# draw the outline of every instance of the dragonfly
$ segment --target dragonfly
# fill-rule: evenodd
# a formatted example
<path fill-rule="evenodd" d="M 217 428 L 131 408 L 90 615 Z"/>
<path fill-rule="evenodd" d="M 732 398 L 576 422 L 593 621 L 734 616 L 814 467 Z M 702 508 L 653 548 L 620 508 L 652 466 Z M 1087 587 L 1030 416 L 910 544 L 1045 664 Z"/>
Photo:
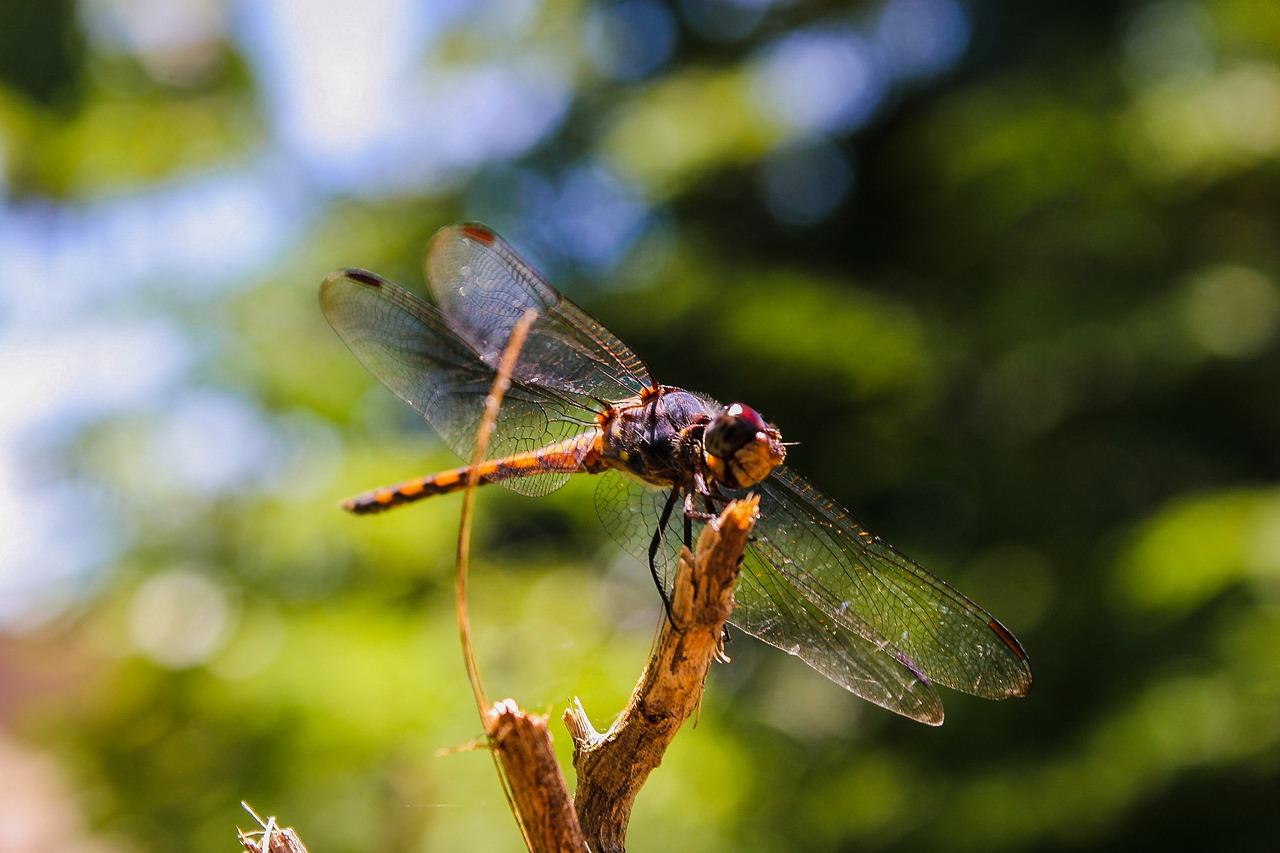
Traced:
<path fill-rule="evenodd" d="M 939 726 L 945 718 L 937 684 L 991 700 L 1022 696 L 1031 688 L 1032 673 L 1026 652 L 1014 634 L 988 612 L 888 544 L 785 465 L 786 449 L 779 430 L 746 404 L 721 405 L 709 397 L 655 382 L 644 362 L 622 341 L 550 285 L 495 232 L 479 223 L 443 227 L 430 241 L 422 261 L 434 302 L 429 302 L 368 271 L 354 267 L 331 272 L 320 288 L 321 307 L 331 326 L 369 372 L 425 419 L 459 456 L 470 457 L 500 360 L 517 321 L 532 307 L 537 313 L 511 375 L 511 385 L 496 420 L 489 456 L 475 472 L 464 466 L 367 491 L 342 503 L 353 514 L 374 513 L 464 488 L 473 472 L 481 484 L 498 483 L 526 496 L 548 495 L 577 473 L 599 476 L 595 499 L 600 518 L 616 541 L 649 565 L 664 601 L 674 559 L 718 505 L 754 492 L 759 497 L 759 518 L 745 552 L 729 624 L 800 659 L 832 681 L 865 700 L 923 723 Z"/>

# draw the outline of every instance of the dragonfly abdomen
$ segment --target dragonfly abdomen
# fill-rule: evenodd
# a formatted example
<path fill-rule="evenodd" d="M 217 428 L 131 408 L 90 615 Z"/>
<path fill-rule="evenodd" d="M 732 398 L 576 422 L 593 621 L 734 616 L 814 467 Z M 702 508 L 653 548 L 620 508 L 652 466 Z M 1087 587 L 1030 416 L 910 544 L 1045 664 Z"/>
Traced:
<path fill-rule="evenodd" d="M 348 499 L 341 504 L 344 509 L 359 515 L 381 512 L 408 503 L 436 495 L 447 494 L 465 487 L 467 481 L 468 467 L 462 467 L 426 477 L 421 477 L 374 489 Z M 481 474 L 478 484 L 483 485 L 497 480 L 483 472 L 485 468 L 490 467 L 495 463 L 489 463 L 481 466 Z"/>
<path fill-rule="evenodd" d="M 478 477 L 477 486 L 522 477 L 553 473 L 585 473 L 596 468 L 585 461 L 597 450 L 599 433 L 587 433 L 537 450 L 486 461 L 475 467 Z M 461 490 L 467 486 L 471 466 L 464 466 L 428 476 L 416 478 L 372 490 L 353 497 L 341 503 L 344 509 L 359 515 L 376 513 L 425 498 Z"/>

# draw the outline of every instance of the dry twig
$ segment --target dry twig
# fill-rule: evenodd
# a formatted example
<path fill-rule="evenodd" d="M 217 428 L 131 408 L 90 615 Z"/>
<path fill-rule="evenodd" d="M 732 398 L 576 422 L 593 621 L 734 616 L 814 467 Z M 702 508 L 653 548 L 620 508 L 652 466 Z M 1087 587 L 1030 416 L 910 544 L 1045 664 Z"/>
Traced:
<path fill-rule="evenodd" d="M 484 412 L 464 496 L 457 552 L 456 596 L 460 635 L 468 676 L 505 793 L 527 848 L 536 853 L 587 852 L 560 765 L 556 761 L 545 716 L 526 714 L 512 698 L 489 705 L 471 641 L 467 589 L 472 509 L 479 482 L 478 465 L 483 461 L 503 397 L 510 386 L 512 372 L 537 312 L 530 308 L 516 324 L 505 349 Z"/>
<path fill-rule="evenodd" d="M 501 765 L 504 782 L 518 819 L 527 847 L 536 853 L 586 852 L 588 851 L 561 768 L 555 756 L 546 716 L 526 713 L 513 700 L 509 699 L 495 704 L 486 718 L 486 732 L 491 747 Z"/>
<path fill-rule="evenodd" d="M 679 627 L 665 620 L 653 654 L 623 713 L 603 736 L 595 731 L 577 699 L 563 718 L 575 743 L 574 763 L 578 778 L 575 807 L 591 850 L 601 853 L 625 851 L 625 835 L 635 797 L 684 721 L 698 709 L 710 663 L 722 654 L 721 644 L 725 622 L 732 611 L 734 586 L 740 572 L 742 552 L 758 514 L 758 499 L 751 497 L 730 504 L 717 521 L 707 525 L 698 541 L 696 557 L 682 553 L 672 597 L 672 615 Z"/>
<path fill-rule="evenodd" d="M 240 843 L 248 853 L 309 853 L 293 828 L 289 827 L 282 828 L 277 825 L 275 816 L 270 817 L 264 822 L 247 803 L 241 802 L 242 807 L 252 815 L 263 829 L 252 831 L 237 830 Z"/>

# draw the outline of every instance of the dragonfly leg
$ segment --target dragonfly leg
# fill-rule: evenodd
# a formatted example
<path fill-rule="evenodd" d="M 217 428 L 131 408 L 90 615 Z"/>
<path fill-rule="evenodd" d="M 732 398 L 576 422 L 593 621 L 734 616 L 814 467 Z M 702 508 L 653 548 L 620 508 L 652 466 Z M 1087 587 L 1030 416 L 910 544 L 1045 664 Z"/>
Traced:
<path fill-rule="evenodd" d="M 657 566 L 657 555 L 661 545 L 665 530 L 670 521 L 673 510 L 681 490 L 679 487 L 674 487 L 665 502 L 650 544 L 648 553 L 650 571 L 661 598 L 666 615 L 671 624 L 679 630 L 672 613 L 671 601 Z"/>
<path fill-rule="evenodd" d="M 683 513 L 685 517 L 686 543 L 692 550 L 691 521 L 695 520 L 707 522 L 716 516 L 710 504 L 705 501 L 708 491 L 704 480 L 700 474 L 695 476 L 692 486 L 685 489 L 685 498 L 683 506 Z M 703 497 L 706 511 L 697 509 L 695 503 L 695 494 Z"/>
<path fill-rule="evenodd" d="M 727 652 L 728 647 L 733 640 L 733 636 L 730 629 L 730 624 L 726 621 L 722 629 L 722 633 L 719 646 L 716 652 L 716 657 L 719 662 L 724 663 L 732 661 Z"/>

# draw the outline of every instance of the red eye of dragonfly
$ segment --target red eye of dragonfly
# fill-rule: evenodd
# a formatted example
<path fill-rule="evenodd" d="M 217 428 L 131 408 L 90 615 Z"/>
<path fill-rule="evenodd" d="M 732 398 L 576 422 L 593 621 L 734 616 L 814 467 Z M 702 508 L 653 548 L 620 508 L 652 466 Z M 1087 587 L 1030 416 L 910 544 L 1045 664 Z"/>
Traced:
<path fill-rule="evenodd" d="M 755 439 L 756 435 L 767 430 L 767 425 L 758 413 L 750 407 L 740 403 L 734 403 L 717 416 L 707 428 L 704 440 L 706 450 L 717 457 L 728 458 Z"/>
<path fill-rule="evenodd" d="M 497 418 L 491 458 L 479 466 L 480 483 L 497 482 L 527 495 L 547 494 L 576 473 L 599 475 L 596 503 L 602 520 L 618 542 L 648 563 L 663 597 L 680 549 L 723 500 L 748 493 L 726 484 L 747 482 L 760 499 L 760 517 L 746 551 L 731 622 L 747 633 L 799 657 L 821 674 L 867 700 L 925 723 L 939 724 L 944 716 L 936 683 L 995 700 L 1027 693 L 1033 679 L 1025 653 L 1013 634 L 983 609 L 872 534 L 835 503 L 781 464 L 785 455 L 778 433 L 745 404 L 723 408 L 706 397 L 656 383 L 637 354 L 543 280 L 499 236 L 481 224 L 463 224 L 438 231 L 424 259 L 434 305 L 362 269 L 334 271 L 321 286 L 321 305 L 331 325 L 370 372 L 427 420 L 453 450 L 469 458 L 496 365 L 516 323 L 529 307 L 539 311 L 512 377 L 514 384 Z M 363 493 L 344 504 L 352 512 L 369 513 L 464 487 L 469 470 L 460 468 Z"/>

